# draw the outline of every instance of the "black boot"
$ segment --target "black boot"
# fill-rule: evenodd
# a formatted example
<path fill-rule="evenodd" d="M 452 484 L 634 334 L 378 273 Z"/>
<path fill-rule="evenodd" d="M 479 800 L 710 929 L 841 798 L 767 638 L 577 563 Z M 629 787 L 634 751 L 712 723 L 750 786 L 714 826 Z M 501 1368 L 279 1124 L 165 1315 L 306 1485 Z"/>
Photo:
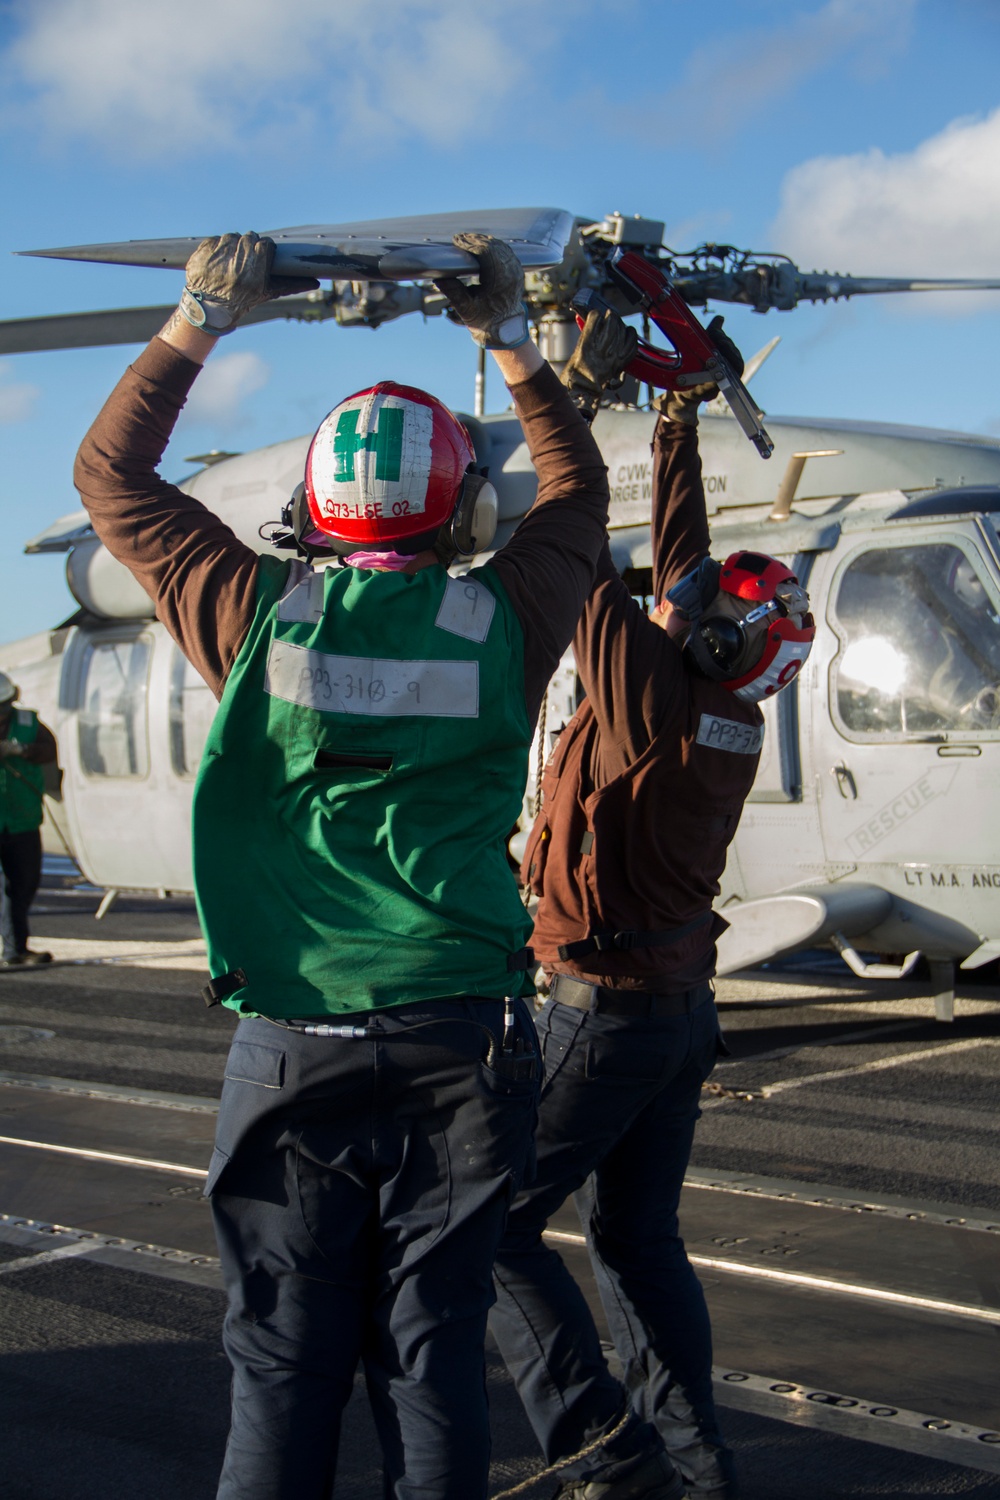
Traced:
<path fill-rule="evenodd" d="M 585 1481 L 577 1481 L 564 1486 L 557 1492 L 558 1500 L 688 1500 L 684 1482 L 665 1454 L 661 1452 L 653 1455 L 631 1470 L 626 1476 L 603 1480 L 598 1476 Z"/>

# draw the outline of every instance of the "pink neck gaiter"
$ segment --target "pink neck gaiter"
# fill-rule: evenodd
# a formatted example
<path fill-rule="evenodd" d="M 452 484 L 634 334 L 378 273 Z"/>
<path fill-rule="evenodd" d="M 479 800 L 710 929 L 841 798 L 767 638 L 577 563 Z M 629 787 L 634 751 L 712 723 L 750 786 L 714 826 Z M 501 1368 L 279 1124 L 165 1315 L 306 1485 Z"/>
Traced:
<path fill-rule="evenodd" d="M 344 558 L 345 565 L 361 568 L 401 571 L 407 567 L 413 560 L 413 555 L 402 555 L 392 551 L 358 551 Z"/>

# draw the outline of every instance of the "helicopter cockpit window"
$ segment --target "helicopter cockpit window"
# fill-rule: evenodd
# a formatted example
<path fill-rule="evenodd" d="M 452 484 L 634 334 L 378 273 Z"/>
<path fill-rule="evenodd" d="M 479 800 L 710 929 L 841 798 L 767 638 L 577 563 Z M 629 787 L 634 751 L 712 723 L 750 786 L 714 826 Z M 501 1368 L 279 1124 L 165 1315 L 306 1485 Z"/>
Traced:
<path fill-rule="evenodd" d="M 169 713 L 169 733 L 171 762 L 174 773 L 181 778 L 192 778 L 197 772 L 204 746 L 217 706 L 215 698 L 208 686 L 179 650 L 175 646 L 171 670 Z"/>
<path fill-rule="evenodd" d="M 142 777 L 148 774 L 149 766 L 147 723 L 147 685 L 151 643 L 147 636 L 100 642 L 88 646 L 83 664 L 81 706 L 78 720 L 80 757 L 83 770 L 87 775 L 114 778 Z"/>
<path fill-rule="evenodd" d="M 842 575 L 835 608 L 841 648 L 835 663 L 836 704 L 840 719 L 848 730 L 863 734 L 918 735 L 946 731 L 980 734 L 1000 731 L 1000 619 L 996 602 L 972 560 L 956 546 L 938 543 L 865 552 Z"/>

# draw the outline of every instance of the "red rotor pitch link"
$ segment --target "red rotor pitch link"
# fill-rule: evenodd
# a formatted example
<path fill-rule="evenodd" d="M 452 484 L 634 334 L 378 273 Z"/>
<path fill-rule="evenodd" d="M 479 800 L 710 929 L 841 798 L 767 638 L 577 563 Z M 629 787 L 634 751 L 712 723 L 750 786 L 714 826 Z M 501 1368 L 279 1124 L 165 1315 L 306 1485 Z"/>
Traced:
<path fill-rule="evenodd" d="M 717 384 L 739 425 L 764 459 L 770 458 L 775 446 L 762 424 L 763 415 L 741 381 L 663 271 L 649 264 L 641 255 L 618 248 L 609 262 L 609 271 L 617 287 L 636 308 L 643 310 L 672 344 L 671 351 L 656 348 L 640 338 L 636 355 L 625 371 L 650 386 L 678 390 L 709 382 Z M 572 300 L 578 323 L 582 329 L 586 311 L 606 305 L 596 291 L 584 290 Z"/>

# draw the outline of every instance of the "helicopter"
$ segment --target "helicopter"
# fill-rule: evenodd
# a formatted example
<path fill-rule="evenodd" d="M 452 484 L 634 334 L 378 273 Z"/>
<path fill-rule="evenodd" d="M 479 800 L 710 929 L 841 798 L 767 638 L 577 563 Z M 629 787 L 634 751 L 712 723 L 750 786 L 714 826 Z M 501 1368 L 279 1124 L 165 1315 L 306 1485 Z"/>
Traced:
<path fill-rule="evenodd" d="M 1000 957 L 1000 864 L 992 816 L 1000 755 L 1000 440 L 874 423 L 767 417 L 777 465 L 763 465 L 719 400 L 701 417 L 700 444 L 714 552 L 761 549 L 787 560 L 810 591 L 818 629 L 812 653 L 797 682 L 764 707 L 767 729 L 760 768 L 730 853 L 717 906 L 731 925 L 719 942 L 719 972 L 725 974 L 823 943 L 832 944 L 855 975 L 901 979 L 928 959 L 940 1020 L 953 1017 L 955 964 L 973 970 Z M 77 510 L 27 542 L 27 553 L 64 552 L 76 612 L 52 630 L 0 648 L 0 665 L 58 736 L 64 777 L 61 799 L 47 799 L 46 848 L 71 854 L 88 879 L 105 890 L 100 916 L 121 890 L 191 891 L 188 818 L 194 778 L 216 700 L 152 615 L 149 597 L 95 537 L 85 512 Z M 330 288 L 263 305 L 245 321 L 287 319 L 371 327 L 413 312 L 436 317 L 447 309 L 433 278 L 472 273 L 476 263 L 452 245 L 454 232 L 478 228 L 508 240 L 525 266 L 527 306 L 540 349 L 558 369 L 578 337 L 573 300 L 589 290 L 632 315 L 613 274 L 613 257 L 627 250 L 664 274 L 691 307 L 730 301 L 764 312 L 871 293 L 1000 288 L 1000 281 L 924 281 L 803 273 L 788 258 L 711 244 L 682 255 L 664 246 L 662 222 L 615 213 L 597 221 L 546 208 L 494 210 L 273 231 L 276 273 L 329 279 Z M 635 596 L 650 594 L 651 421 L 636 381 L 627 379 L 599 411 L 593 430 L 609 468 L 611 553 Z M 205 454 L 181 485 L 260 551 L 302 474 L 309 435 L 243 455 Z M 174 307 L 166 305 L 0 323 L 0 354 L 141 341 L 155 334 Z M 472 414 L 459 414 L 499 493 L 501 546 L 534 500 L 535 478 L 515 416 L 484 413 L 484 355 Z M 58 258 L 181 268 L 199 241 L 199 237 L 25 252 Z M 541 764 L 580 695 L 569 655 L 551 682 L 537 731 L 523 822 L 529 825 Z M 747 366 L 748 379 L 778 341 L 773 339 Z"/>

